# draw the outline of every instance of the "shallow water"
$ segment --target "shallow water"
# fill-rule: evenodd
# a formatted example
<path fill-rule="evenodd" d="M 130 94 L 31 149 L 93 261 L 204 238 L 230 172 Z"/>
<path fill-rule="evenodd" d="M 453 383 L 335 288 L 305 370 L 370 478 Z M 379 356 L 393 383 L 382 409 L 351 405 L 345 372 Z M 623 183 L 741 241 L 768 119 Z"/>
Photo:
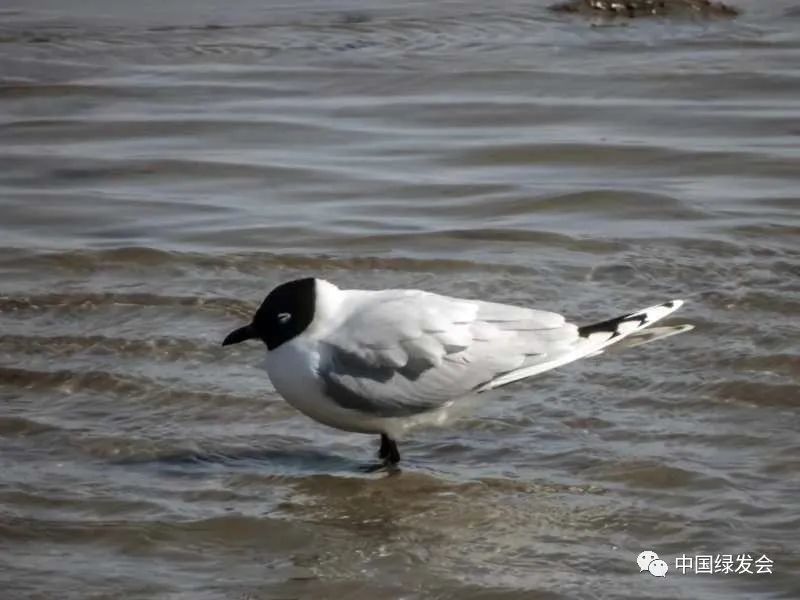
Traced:
<path fill-rule="evenodd" d="M 537 598 L 771 598 L 800 598 L 800 440 L 800 195 L 800 5 L 788 0 L 734 2 L 744 13 L 734 20 L 594 20 L 547 12 L 545 2 L 236 2 L 80 2 L 9 0 L 0 11 L 0 582 L 4 598 Z M 401 444 L 405 468 L 397 477 L 362 476 L 356 468 L 375 452 L 377 439 L 326 429 L 299 415 L 277 396 L 257 365 L 263 352 L 255 344 L 223 349 L 218 344 L 279 281 L 313 273 L 347 287 L 409 287 L 555 309 L 584 324 L 674 297 L 690 300 L 672 322 L 693 322 L 696 331 L 651 346 L 587 360 L 505 389 L 448 430 L 420 429 Z M 775 562 L 773 575 L 681 575 L 673 560 L 683 554 L 765 554 Z M 634 557 L 647 548 L 665 557 L 671 569 L 664 581 L 638 572 Z"/>

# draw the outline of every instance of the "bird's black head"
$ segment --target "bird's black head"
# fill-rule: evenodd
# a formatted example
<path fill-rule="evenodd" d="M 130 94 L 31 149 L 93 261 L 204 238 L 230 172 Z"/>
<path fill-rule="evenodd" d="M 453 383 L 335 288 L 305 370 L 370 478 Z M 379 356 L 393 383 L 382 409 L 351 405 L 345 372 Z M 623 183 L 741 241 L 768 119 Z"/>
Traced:
<path fill-rule="evenodd" d="M 274 350 L 284 343 L 303 333 L 313 320 L 315 312 L 316 292 L 314 278 L 304 278 L 281 284 L 270 292 L 256 312 L 251 323 L 230 333 L 223 342 L 223 346 L 234 344 L 250 339 L 261 339 L 269 350 Z"/>

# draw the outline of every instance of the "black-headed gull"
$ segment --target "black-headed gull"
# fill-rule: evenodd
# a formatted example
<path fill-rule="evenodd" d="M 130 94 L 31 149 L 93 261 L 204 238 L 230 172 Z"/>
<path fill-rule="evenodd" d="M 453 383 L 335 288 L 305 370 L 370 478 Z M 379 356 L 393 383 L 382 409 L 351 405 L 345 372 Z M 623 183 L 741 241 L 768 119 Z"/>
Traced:
<path fill-rule="evenodd" d="M 290 404 L 316 421 L 342 430 L 381 435 L 380 462 L 375 468 L 394 466 L 401 460 L 396 441 L 412 425 L 444 423 L 448 410 L 462 398 L 482 393 L 603 351 L 608 346 L 633 337 L 625 345 L 637 345 L 685 331 L 691 326 L 653 328 L 647 333 L 641 331 L 679 308 L 684 303 L 678 299 L 587 326 L 578 326 L 551 312 L 484 301 L 463 299 L 412 289 L 344 290 L 323 279 L 307 278 L 283 283 L 269 293 L 250 323 L 230 333 L 223 342 L 223 346 L 260 338 L 267 346 L 266 369 L 275 388 Z"/>

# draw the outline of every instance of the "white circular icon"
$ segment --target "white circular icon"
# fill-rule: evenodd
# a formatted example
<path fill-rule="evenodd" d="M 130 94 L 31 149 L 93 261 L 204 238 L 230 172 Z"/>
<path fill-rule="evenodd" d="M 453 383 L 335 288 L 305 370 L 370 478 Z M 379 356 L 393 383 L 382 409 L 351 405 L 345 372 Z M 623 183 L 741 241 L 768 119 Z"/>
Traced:
<path fill-rule="evenodd" d="M 651 574 L 656 577 L 665 577 L 668 570 L 668 565 L 664 560 L 656 559 L 649 562 L 648 569 Z"/>
<path fill-rule="evenodd" d="M 637 558 L 637 563 L 640 569 L 640 572 L 647 571 L 649 564 L 655 560 L 659 559 L 658 555 L 655 552 L 647 550 L 640 553 Z"/>

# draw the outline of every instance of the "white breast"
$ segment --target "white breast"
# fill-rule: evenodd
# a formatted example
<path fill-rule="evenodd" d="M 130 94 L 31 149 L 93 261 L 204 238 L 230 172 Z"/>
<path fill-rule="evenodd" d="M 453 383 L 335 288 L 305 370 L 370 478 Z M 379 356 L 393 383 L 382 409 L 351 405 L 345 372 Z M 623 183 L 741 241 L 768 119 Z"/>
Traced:
<path fill-rule="evenodd" d="M 304 336 L 300 336 L 268 353 L 265 365 L 271 381 L 276 389 L 287 402 L 311 418 L 326 425 L 344 430 L 365 433 L 380 433 L 395 428 L 385 419 L 370 417 L 359 412 L 343 408 L 332 401 L 324 394 L 322 386 L 317 377 L 320 355 L 317 344 Z"/>

